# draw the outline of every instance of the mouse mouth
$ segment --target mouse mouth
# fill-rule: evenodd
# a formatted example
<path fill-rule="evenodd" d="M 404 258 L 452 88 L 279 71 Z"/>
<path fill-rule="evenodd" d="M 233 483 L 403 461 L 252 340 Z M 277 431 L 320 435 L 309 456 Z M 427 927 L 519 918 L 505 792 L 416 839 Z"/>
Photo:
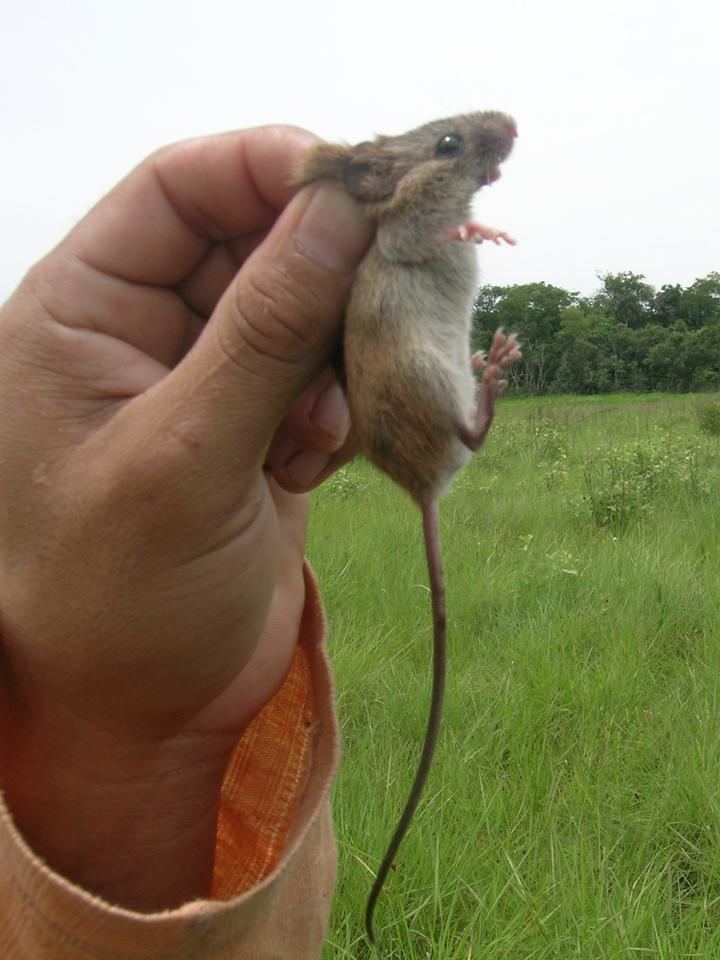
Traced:
<path fill-rule="evenodd" d="M 478 190 L 484 186 L 488 186 L 501 178 L 501 166 L 510 154 L 512 145 L 510 143 L 507 150 L 494 152 L 485 158 L 481 168 Z"/>
<path fill-rule="evenodd" d="M 518 133 L 517 125 L 513 118 L 505 114 L 497 112 L 485 112 L 477 115 L 477 129 L 474 142 L 478 189 L 491 184 L 501 177 L 500 167 L 512 153 Z"/>
<path fill-rule="evenodd" d="M 490 185 L 501 177 L 500 167 L 498 162 L 487 169 L 483 178 L 480 183 L 480 188 Z"/>

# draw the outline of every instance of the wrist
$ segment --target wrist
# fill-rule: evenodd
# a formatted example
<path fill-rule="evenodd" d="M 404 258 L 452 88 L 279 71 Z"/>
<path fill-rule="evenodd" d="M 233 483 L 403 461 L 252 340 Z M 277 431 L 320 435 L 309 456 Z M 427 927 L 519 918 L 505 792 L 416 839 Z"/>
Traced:
<path fill-rule="evenodd" d="M 142 741 L 107 732 L 62 711 L 46 709 L 30 713 L 10 710 L 2 756 L 2 786 L 13 819 L 31 849 L 59 874 L 108 902 L 143 913 L 175 908 L 188 901 L 210 895 L 219 800 L 225 768 L 235 740 L 226 736 L 178 734 L 171 738 Z"/>

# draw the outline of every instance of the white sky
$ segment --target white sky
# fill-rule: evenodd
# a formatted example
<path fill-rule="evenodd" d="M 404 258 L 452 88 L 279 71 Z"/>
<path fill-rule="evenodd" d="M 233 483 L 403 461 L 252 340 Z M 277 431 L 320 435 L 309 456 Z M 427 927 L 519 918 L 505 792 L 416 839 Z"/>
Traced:
<path fill-rule="evenodd" d="M 652 284 L 687 283 L 720 267 L 718 179 L 720 168 L 720 11 L 717 0 L 412 0 L 173 0 L 3 0 L 0 22 L 0 221 L 1 225 L 0 301 L 7 296 L 30 264 L 48 250 L 93 203 L 147 153 L 166 142 L 203 133 L 270 122 L 300 123 L 329 139 L 357 141 L 379 133 L 399 133 L 433 118 L 474 109 L 502 109 L 516 116 L 521 137 L 500 181 L 478 197 L 477 216 L 514 233 L 521 241 L 516 249 L 481 246 L 483 280 L 500 284 L 543 280 L 588 294 L 597 287 L 596 272 L 629 270 L 645 274 Z"/>

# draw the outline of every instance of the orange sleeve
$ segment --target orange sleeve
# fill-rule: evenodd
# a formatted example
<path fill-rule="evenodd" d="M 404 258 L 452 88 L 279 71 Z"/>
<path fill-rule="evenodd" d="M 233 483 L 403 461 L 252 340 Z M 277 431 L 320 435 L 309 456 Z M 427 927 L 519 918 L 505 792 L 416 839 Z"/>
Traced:
<path fill-rule="evenodd" d="M 222 791 L 211 899 L 192 901 L 175 910 L 153 914 L 134 913 L 104 902 L 50 870 L 25 843 L 0 796 L 0 956 L 5 960 L 266 960 L 318 960 L 326 932 L 336 872 L 336 852 L 327 796 L 338 763 L 339 743 L 332 678 L 324 646 L 325 620 L 314 575 L 305 567 L 306 600 L 295 658 L 283 686 L 247 729 L 237 745 L 227 769 Z"/>

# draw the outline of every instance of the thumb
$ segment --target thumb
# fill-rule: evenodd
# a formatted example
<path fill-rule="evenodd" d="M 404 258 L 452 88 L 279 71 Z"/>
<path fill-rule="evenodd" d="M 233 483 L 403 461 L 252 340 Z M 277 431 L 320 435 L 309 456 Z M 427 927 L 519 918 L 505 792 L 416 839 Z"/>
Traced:
<path fill-rule="evenodd" d="M 237 480 L 238 469 L 260 470 L 273 435 L 294 400 L 328 362 L 338 335 L 355 270 L 370 243 L 373 229 L 354 201 L 338 186 L 323 185 L 297 194 L 275 224 L 269 235 L 248 259 L 222 297 L 197 343 L 182 362 L 152 391 L 157 423 L 172 421 L 175 437 L 183 422 L 188 425 L 197 454 L 200 439 L 204 471 L 229 469 Z"/>

